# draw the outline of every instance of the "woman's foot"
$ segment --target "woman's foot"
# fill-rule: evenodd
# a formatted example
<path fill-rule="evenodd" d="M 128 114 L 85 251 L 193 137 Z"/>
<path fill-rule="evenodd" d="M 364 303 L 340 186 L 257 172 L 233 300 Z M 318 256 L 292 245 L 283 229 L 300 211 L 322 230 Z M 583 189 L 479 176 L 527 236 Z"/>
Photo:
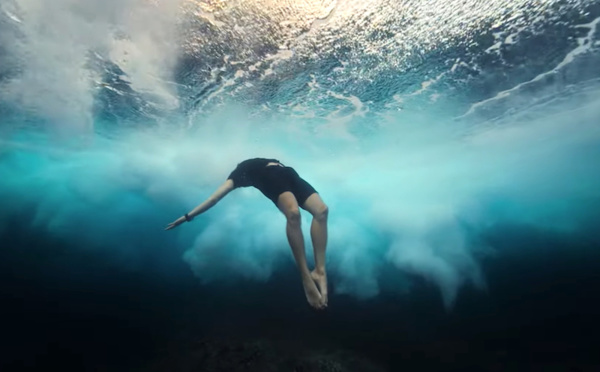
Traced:
<path fill-rule="evenodd" d="M 320 309 L 324 307 L 323 299 L 311 275 L 310 277 L 304 278 L 302 280 L 305 293 L 307 299 L 309 303 L 312 307 L 316 309 Z"/>
<path fill-rule="evenodd" d="M 318 287 L 322 300 L 322 302 L 323 306 L 327 306 L 328 302 L 327 276 L 325 271 L 320 272 L 315 269 L 311 273 L 311 277 L 314 282 Z"/>

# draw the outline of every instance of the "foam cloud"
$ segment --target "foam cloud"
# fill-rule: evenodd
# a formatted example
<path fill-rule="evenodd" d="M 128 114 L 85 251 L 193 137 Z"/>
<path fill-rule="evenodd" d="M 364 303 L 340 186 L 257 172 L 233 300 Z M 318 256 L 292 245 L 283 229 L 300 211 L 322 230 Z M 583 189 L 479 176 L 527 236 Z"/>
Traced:
<path fill-rule="evenodd" d="M 93 128 L 92 108 L 96 86 L 103 71 L 94 70 L 88 63 L 89 53 L 100 53 L 118 64 L 127 75 L 127 79 L 135 89 L 161 97 L 167 108 L 177 107 L 178 102 L 169 83 L 177 55 L 177 21 L 179 0 L 154 3 L 142 0 L 109 1 L 95 1 L 59 0 L 51 2 L 40 0 L 17 0 L 3 3 L 0 12 L 10 16 L 11 27 L 4 30 L 8 36 L 2 38 L 3 47 L 9 51 L 7 59 L 19 66 L 19 73 L 0 85 L 0 99 L 10 102 L 54 124 L 53 130 L 61 130 L 91 132 Z"/>
<path fill-rule="evenodd" d="M 5 148 L 13 146 L 0 167 L 4 179 L 11 179 L 0 188 L 4 198 L 20 195 L 12 204 L 35 203 L 35 224 L 83 243 L 92 239 L 96 245 L 117 251 L 129 240 L 128 254 L 135 256 L 135 236 L 164 234 L 161 244 L 180 246 L 192 271 L 205 283 L 235 278 L 267 281 L 282 263 L 293 260 L 285 239 L 285 219 L 260 192 L 251 188 L 236 190 L 192 224 L 185 224 L 174 231 L 162 232 L 163 225 L 200 202 L 218 186 L 241 159 L 251 156 L 274 156 L 297 169 L 302 176 L 315 185 L 331 208 L 328 259 L 335 291 L 369 299 L 379 293 L 382 279 L 396 281 L 397 288 L 404 288 L 405 273 L 422 277 L 439 287 L 445 306 L 451 307 L 461 286 L 469 284 L 485 289 L 485 276 L 478 264 L 479 256 L 492 248 L 479 245 L 477 235 L 497 222 L 532 223 L 547 229 L 576 229 L 577 216 L 584 215 L 588 201 L 597 198 L 598 166 L 591 154 L 596 154 L 600 131 L 593 119 L 600 111 L 597 101 L 578 116 L 547 118 L 521 126 L 494 128 L 478 135 L 460 136 L 460 127 L 415 125 L 411 131 L 399 126 L 371 139 L 360 140 L 365 149 L 357 153 L 355 142 L 328 149 L 293 145 L 310 140 L 310 133 L 289 135 L 287 127 L 279 125 L 249 141 L 237 114 L 209 118 L 194 132 L 185 131 L 137 130 L 117 141 L 98 141 L 92 149 L 70 151 L 32 139 L 38 146 L 19 147 L 22 141 L 4 142 Z M 397 279 L 381 278 L 381 268 L 388 263 L 399 269 Z M 310 257 L 309 216 L 305 213 L 303 223 Z M 138 220 L 143 214 L 147 222 L 123 228 L 122 222 Z M 209 123 L 219 122 L 218 131 Z M 576 124 L 580 131 L 570 130 Z M 327 155 L 333 149 L 335 156 Z"/>

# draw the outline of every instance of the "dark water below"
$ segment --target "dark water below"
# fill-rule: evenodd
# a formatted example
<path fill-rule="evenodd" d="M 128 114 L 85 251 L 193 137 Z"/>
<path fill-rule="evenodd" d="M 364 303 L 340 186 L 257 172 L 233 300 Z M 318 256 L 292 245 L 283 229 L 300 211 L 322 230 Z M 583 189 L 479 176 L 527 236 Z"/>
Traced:
<path fill-rule="evenodd" d="M 182 261 L 178 270 L 167 275 L 148 266 L 130 272 L 100 254 L 67 249 L 68 244 L 34 231 L 21 230 L 15 225 L 10 233 L 2 235 L 1 280 L 4 343 L 1 370 L 122 371 L 168 370 L 179 371 L 256 371 L 265 370 L 316 371 L 375 370 L 394 371 L 453 370 L 520 371 L 596 371 L 600 365 L 597 316 L 600 312 L 600 253 L 600 238 L 596 235 L 568 236 L 536 230 L 525 226 L 504 226 L 490 230 L 485 238 L 496 246 L 502 254 L 485 260 L 482 265 L 488 284 L 488 293 L 462 288 L 454 309 L 445 311 L 437 287 L 417 280 L 411 294 L 399 294 L 391 288 L 382 287 L 382 294 L 372 300 L 360 301 L 348 296 L 332 295 L 329 308 L 322 312 L 312 311 L 304 301 L 297 275 L 291 262 L 266 283 L 240 282 L 202 286 Z M 302 361 L 316 356 L 324 360 L 342 360 L 334 367 L 314 367 Z M 357 360 L 340 367 L 350 358 Z"/>

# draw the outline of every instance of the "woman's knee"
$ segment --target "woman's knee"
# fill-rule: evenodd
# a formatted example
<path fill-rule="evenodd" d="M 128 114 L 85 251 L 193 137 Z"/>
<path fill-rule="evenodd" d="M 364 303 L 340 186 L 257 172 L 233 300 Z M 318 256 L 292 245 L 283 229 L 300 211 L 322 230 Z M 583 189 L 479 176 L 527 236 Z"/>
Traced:
<path fill-rule="evenodd" d="M 300 220 L 300 213 L 298 204 L 296 199 L 294 195 L 290 192 L 285 192 L 279 195 L 277 205 L 281 212 L 284 214 L 288 221 L 296 222 Z"/>
<path fill-rule="evenodd" d="M 294 225 L 299 225 L 301 221 L 301 217 L 299 209 L 297 207 L 293 207 L 288 209 L 284 212 L 288 223 Z"/>
<path fill-rule="evenodd" d="M 327 221 L 328 216 L 329 212 L 329 209 L 327 205 L 323 204 L 323 205 L 316 209 L 313 215 L 314 218 L 319 221 Z"/>

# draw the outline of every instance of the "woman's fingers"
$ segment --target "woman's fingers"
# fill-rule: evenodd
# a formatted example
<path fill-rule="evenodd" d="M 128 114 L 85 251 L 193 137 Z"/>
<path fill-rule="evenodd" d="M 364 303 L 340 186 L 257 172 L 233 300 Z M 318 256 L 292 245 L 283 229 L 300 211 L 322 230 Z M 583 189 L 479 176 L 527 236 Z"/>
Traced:
<path fill-rule="evenodd" d="M 184 222 L 185 221 L 180 218 L 171 223 L 169 223 L 165 229 L 165 230 L 169 230 L 174 228 Z"/>

